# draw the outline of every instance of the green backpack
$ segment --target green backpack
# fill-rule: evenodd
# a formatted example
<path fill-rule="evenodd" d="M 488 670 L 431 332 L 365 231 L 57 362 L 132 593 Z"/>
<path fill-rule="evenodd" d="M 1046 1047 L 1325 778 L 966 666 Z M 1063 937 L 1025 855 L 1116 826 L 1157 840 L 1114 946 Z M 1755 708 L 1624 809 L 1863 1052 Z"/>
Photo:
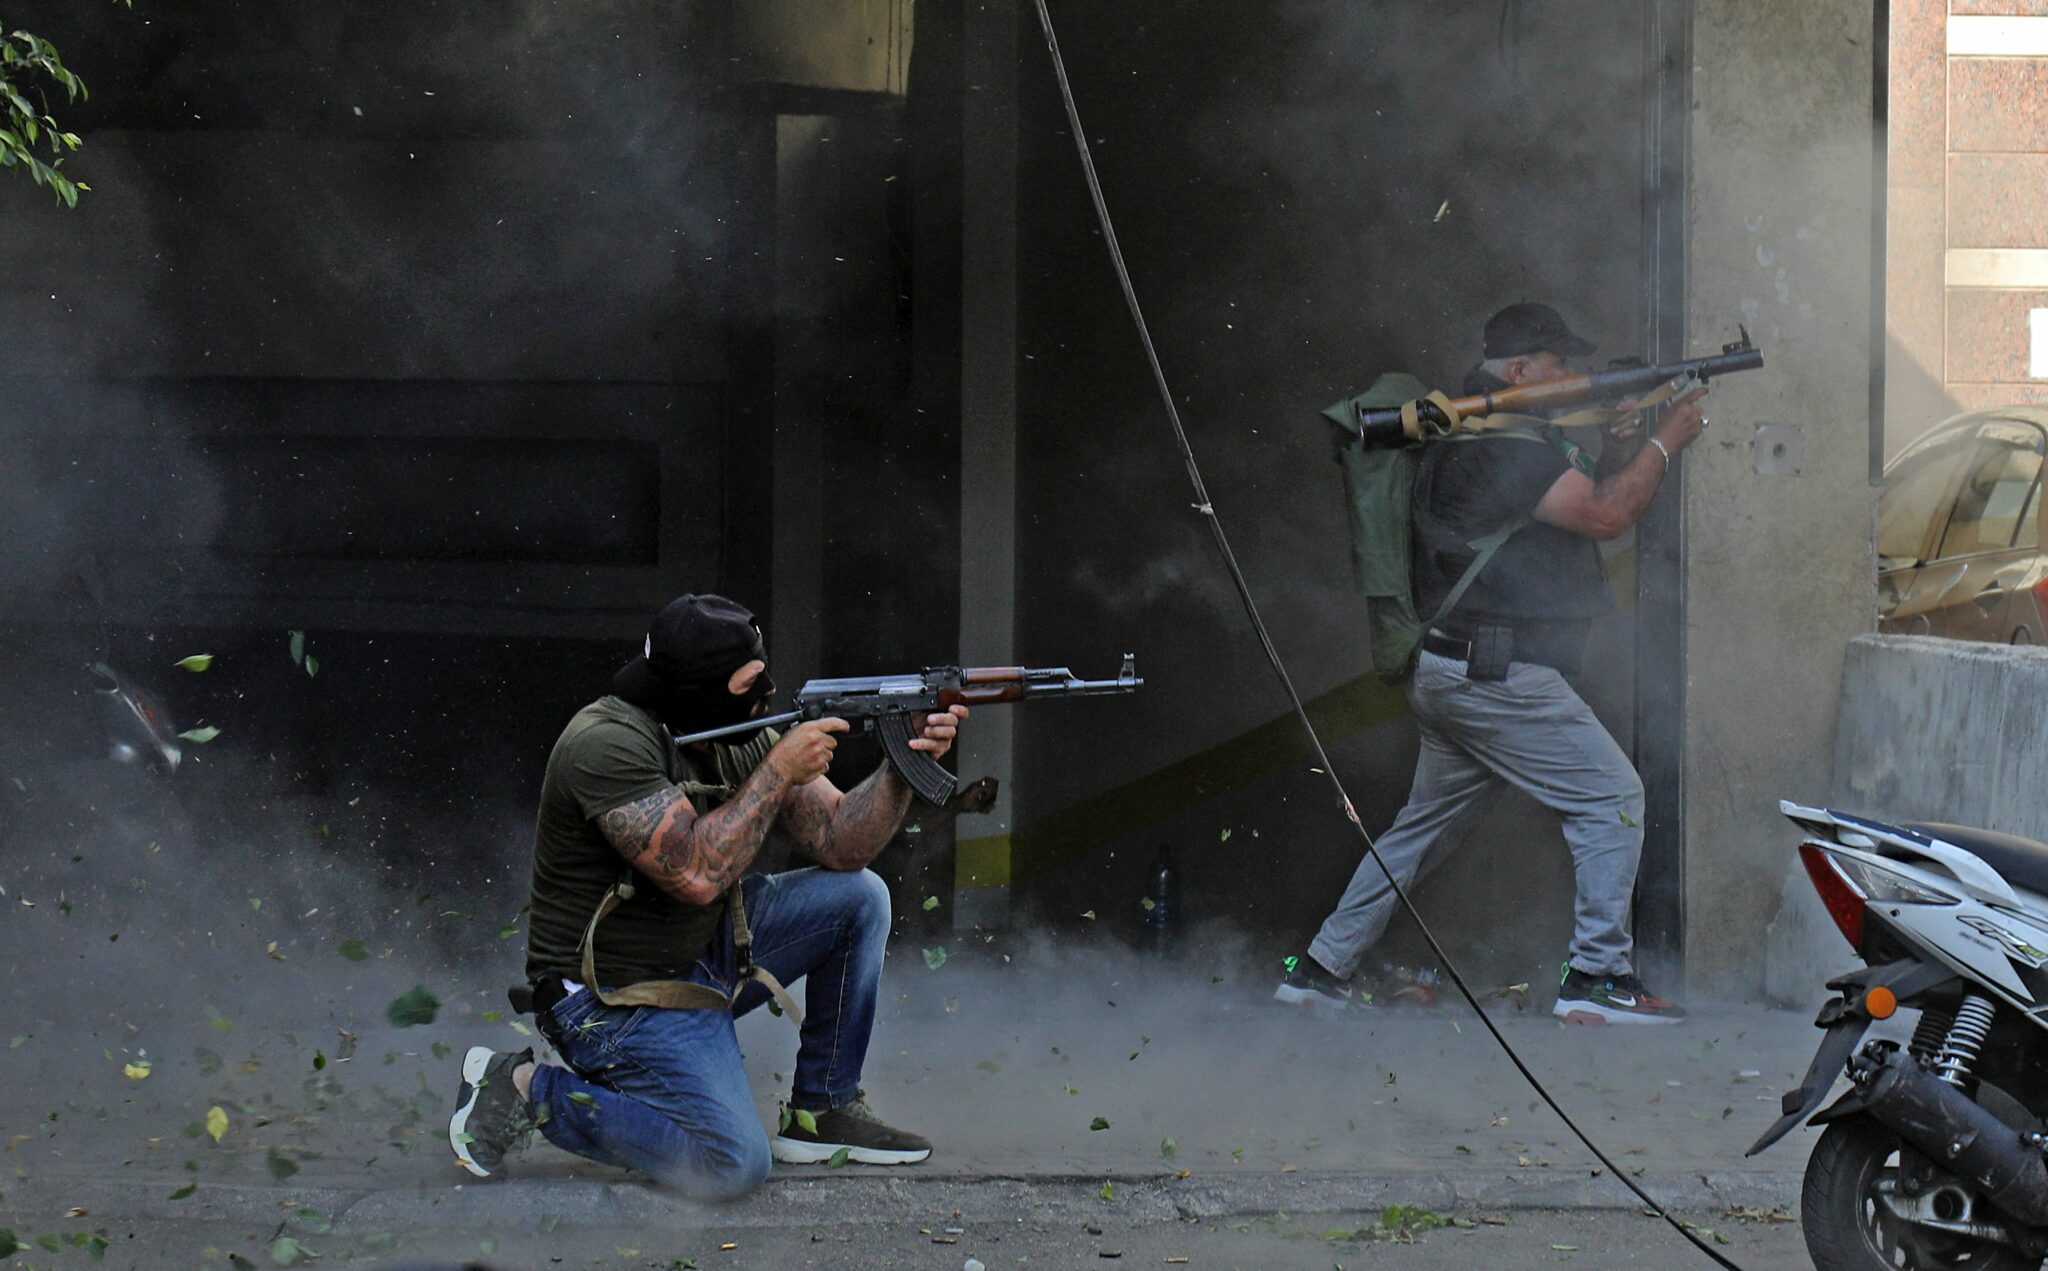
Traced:
<path fill-rule="evenodd" d="M 1390 373 L 1380 375 L 1366 392 L 1328 407 L 1322 414 L 1335 425 L 1333 441 L 1345 488 L 1355 586 L 1366 598 L 1370 651 L 1374 670 L 1385 683 L 1400 683 L 1412 672 L 1426 627 L 1441 622 L 1455 607 L 1498 548 L 1529 521 L 1525 515 L 1469 545 L 1478 553 L 1435 614 L 1425 622 L 1416 610 L 1412 578 L 1412 491 L 1424 444 L 1368 448 L 1361 444 L 1358 410 L 1392 407 L 1423 398 L 1430 390 L 1412 375 Z M 1507 437 L 1542 442 L 1534 433 L 1508 429 L 1455 435 L 1448 442 Z"/>

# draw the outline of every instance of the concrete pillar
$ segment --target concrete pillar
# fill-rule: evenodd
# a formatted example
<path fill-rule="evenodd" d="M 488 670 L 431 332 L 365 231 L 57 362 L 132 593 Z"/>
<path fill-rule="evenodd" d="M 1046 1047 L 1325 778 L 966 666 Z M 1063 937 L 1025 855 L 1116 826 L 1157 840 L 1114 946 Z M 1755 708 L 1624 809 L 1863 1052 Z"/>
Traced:
<path fill-rule="evenodd" d="M 1764 939 L 1797 838 L 1776 812 L 1777 799 L 1823 800 L 1828 790 L 1842 661 L 1848 641 L 1871 628 L 1874 616 L 1873 489 L 1870 479 L 1873 255 L 1873 9 L 1871 0 L 1823 0 L 1761 9 L 1743 0 L 1701 0 L 1695 5 L 1687 244 L 1687 343 L 1693 352 L 1712 352 L 1746 321 L 1769 362 L 1764 371 L 1719 381 L 1706 404 L 1712 428 L 1684 459 L 1684 648 L 1686 682 L 1684 858 L 1687 967 L 1692 989 L 1752 993 L 1761 986 Z"/>
<path fill-rule="evenodd" d="M 963 202 L 961 437 L 961 657 L 966 665 L 1007 665 L 1015 662 L 1016 531 L 1017 185 L 1017 9 L 1014 0 L 966 0 L 964 18 L 967 88 L 963 100 Z M 964 778 L 993 775 L 1003 788 L 990 815 L 964 817 L 957 823 L 955 921 L 959 927 L 1000 925 L 1008 913 L 1013 798 L 1010 789 L 1014 749 L 1014 710 L 986 710 L 963 736 L 958 769 Z"/>

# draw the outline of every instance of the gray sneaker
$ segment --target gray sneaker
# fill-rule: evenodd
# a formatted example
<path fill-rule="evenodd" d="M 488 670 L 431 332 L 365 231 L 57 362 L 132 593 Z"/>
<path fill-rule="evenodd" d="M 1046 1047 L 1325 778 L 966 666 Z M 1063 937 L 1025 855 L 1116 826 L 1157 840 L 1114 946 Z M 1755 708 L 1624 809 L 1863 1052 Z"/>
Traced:
<path fill-rule="evenodd" d="M 473 1046 L 464 1057 L 455 1110 L 449 1122 L 449 1140 L 458 1162 L 473 1175 L 487 1178 L 499 1170 L 507 1154 L 525 1147 L 540 1120 L 528 1100 L 519 1094 L 511 1077 L 514 1069 L 535 1059 L 531 1048 L 517 1053 L 498 1053 L 485 1046 Z"/>
<path fill-rule="evenodd" d="M 772 1140 L 773 1159 L 784 1164 L 830 1163 L 833 1159 L 876 1165 L 910 1164 L 924 1161 L 931 1153 L 931 1143 L 921 1136 L 888 1126 L 866 1105 L 864 1092 L 858 1092 L 851 1102 L 833 1110 L 815 1114 L 816 1132 L 810 1131 L 795 1119 Z"/>

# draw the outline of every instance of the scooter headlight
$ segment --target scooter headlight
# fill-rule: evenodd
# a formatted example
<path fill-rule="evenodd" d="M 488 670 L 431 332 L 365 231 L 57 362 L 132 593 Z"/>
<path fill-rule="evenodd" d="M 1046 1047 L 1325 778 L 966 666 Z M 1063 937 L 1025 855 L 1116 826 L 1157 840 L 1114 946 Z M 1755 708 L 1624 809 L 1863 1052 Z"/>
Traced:
<path fill-rule="evenodd" d="M 1905 903 L 1951 905 L 1959 903 L 1959 898 L 1930 888 L 1902 874 L 1838 852 L 1828 852 L 1830 862 L 1870 901 L 1886 903 Z"/>

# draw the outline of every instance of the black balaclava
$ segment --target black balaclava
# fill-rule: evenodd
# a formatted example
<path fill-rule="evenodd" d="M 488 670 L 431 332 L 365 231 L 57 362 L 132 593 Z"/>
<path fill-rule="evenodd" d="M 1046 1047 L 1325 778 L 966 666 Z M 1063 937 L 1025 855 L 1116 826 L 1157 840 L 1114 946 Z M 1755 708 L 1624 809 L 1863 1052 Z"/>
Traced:
<path fill-rule="evenodd" d="M 707 594 L 681 596 L 664 607 L 651 624 L 641 655 L 621 668 L 612 680 L 612 693 L 653 713 L 678 735 L 700 732 L 746 722 L 772 694 L 775 687 L 765 668 L 747 691 L 736 695 L 728 689 L 732 674 L 752 660 L 766 660 L 762 630 L 749 610 L 725 597 Z"/>

